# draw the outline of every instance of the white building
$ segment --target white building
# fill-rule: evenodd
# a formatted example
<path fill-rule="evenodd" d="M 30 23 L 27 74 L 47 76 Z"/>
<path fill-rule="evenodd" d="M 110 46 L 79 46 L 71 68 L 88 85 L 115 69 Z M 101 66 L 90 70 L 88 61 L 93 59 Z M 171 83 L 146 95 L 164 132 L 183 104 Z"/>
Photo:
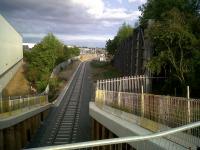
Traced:
<path fill-rule="evenodd" d="M 106 61 L 106 57 L 105 54 L 100 54 L 99 58 L 100 62 Z"/>
<path fill-rule="evenodd" d="M 4 17 L 0 15 L 0 94 L 2 90 L 5 87 L 15 74 L 21 65 L 23 60 L 23 54 L 22 37 L 5 19 Z"/>

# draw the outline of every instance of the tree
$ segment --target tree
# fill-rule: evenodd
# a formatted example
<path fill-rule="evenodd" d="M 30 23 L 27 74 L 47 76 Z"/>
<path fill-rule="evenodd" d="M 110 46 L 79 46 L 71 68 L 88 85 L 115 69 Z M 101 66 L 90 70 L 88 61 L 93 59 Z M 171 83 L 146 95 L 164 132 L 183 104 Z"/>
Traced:
<path fill-rule="evenodd" d="M 107 42 L 106 40 L 106 49 L 110 55 L 114 55 L 116 50 L 117 50 L 117 46 L 118 40 L 116 36 L 113 40 L 110 40 L 110 38 Z"/>
<path fill-rule="evenodd" d="M 140 18 L 140 24 L 142 25 L 146 23 L 149 19 L 157 20 L 161 20 L 165 19 L 163 17 L 164 14 L 173 8 L 177 8 L 178 9 L 182 12 L 193 14 L 197 14 L 199 10 L 199 0 L 147 0 L 147 2 L 141 6 L 139 8 L 140 12 L 141 10 L 142 15 Z"/>
<path fill-rule="evenodd" d="M 133 28 L 129 25 L 125 23 L 119 28 L 119 29 L 116 36 L 115 36 L 113 40 L 110 40 L 110 38 L 107 42 L 106 40 L 106 50 L 107 50 L 109 54 L 114 55 L 116 51 L 118 46 L 126 39 L 131 36 L 132 36 L 133 32 Z"/>
<path fill-rule="evenodd" d="M 49 33 L 48 35 L 43 38 L 41 42 L 35 45 L 30 52 L 25 53 L 25 55 L 27 63 L 27 71 L 26 75 L 28 80 L 34 85 L 39 92 L 43 91 L 49 82 L 49 79 L 52 72 L 55 66 L 60 63 L 68 59 L 77 55 L 79 55 L 80 51 L 78 48 L 68 48 L 61 43 L 52 33 Z"/>
<path fill-rule="evenodd" d="M 120 27 L 118 31 L 117 36 L 119 43 L 123 42 L 124 40 L 131 36 L 132 36 L 133 32 L 133 28 L 129 25 L 125 23 L 123 23 L 121 27 Z"/>
<path fill-rule="evenodd" d="M 173 76 L 179 81 L 182 88 L 184 89 L 186 85 L 187 81 L 187 78 L 189 75 L 193 70 L 193 55 L 195 50 L 195 44 L 197 40 L 195 36 L 192 34 L 190 30 L 189 31 L 184 16 L 184 14 L 179 11 L 179 10 L 175 8 L 165 14 L 166 21 L 156 21 L 153 25 L 149 30 L 149 35 L 154 44 L 154 46 L 155 50 L 154 55 L 148 63 L 147 66 L 153 73 L 157 73 L 158 74 L 160 73 L 162 69 L 166 69 L 166 65 L 169 69 L 170 67 L 170 72 L 169 76 Z"/>

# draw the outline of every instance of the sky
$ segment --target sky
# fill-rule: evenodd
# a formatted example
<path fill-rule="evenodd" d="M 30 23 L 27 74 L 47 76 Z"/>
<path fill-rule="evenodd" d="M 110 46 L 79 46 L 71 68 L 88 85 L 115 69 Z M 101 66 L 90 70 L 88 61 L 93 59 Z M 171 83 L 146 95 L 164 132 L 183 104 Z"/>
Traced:
<path fill-rule="evenodd" d="M 40 41 L 46 34 L 50 32 L 52 33 L 65 44 L 72 45 L 94 47 L 104 47 L 106 40 L 111 39 L 115 36 L 119 28 L 124 22 L 128 23 L 133 26 L 137 21 L 140 14 L 138 7 L 146 2 L 146 0 L 0 0 L 0 14 L 4 16 L 23 37 L 23 43 L 36 43 Z"/>

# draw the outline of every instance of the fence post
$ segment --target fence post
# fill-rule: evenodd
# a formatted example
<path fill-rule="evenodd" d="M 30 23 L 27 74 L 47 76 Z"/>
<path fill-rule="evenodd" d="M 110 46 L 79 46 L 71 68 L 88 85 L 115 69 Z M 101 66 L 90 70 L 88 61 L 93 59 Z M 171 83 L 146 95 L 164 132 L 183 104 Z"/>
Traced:
<path fill-rule="evenodd" d="M 11 105 L 10 95 L 9 97 L 9 107 L 8 105 L 9 109 L 9 115 L 11 115 L 11 107 L 12 103 Z"/>
<path fill-rule="evenodd" d="M 2 86 L 0 84 L 0 101 L 2 101 Z"/>
<path fill-rule="evenodd" d="M 105 104 L 105 94 L 106 90 L 105 92 L 106 87 L 105 89 L 106 85 L 106 81 L 104 79 L 103 82 L 103 89 L 104 95 L 103 104 Z"/>
<path fill-rule="evenodd" d="M 144 92 L 143 85 L 141 85 L 141 116 L 144 117 Z"/>
<path fill-rule="evenodd" d="M 139 75 L 137 75 L 136 78 L 136 90 L 138 94 L 140 92 L 139 79 Z"/>
<path fill-rule="evenodd" d="M 112 80 L 113 85 L 112 83 L 112 103 L 114 100 L 114 96 L 115 86 L 116 82 L 115 84 L 116 81 L 114 77 Z"/>
<path fill-rule="evenodd" d="M 28 96 L 28 107 L 30 110 L 30 105 L 29 98 L 29 94 Z"/>
<path fill-rule="evenodd" d="M 21 98 L 21 95 L 20 98 L 20 108 L 22 112 L 22 108 L 23 102 Z"/>
<path fill-rule="evenodd" d="M 187 105 L 188 109 L 188 123 L 192 122 L 191 121 L 191 116 L 190 103 L 190 99 L 189 101 L 190 97 L 190 90 L 188 85 L 187 88 L 187 101 L 188 99 L 187 103 L 188 107 Z"/>
<path fill-rule="evenodd" d="M 149 93 L 150 91 L 150 77 L 148 76 L 146 76 L 145 85 L 146 83 L 146 92 Z"/>
<path fill-rule="evenodd" d="M 129 88 L 130 86 L 129 92 L 132 92 L 132 80 L 130 75 L 129 78 L 129 85 L 130 83 Z"/>
<path fill-rule="evenodd" d="M 0 113 L 3 113 L 3 101 L 1 95 L 0 98 Z"/>
<path fill-rule="evenodd" d="M 190 89 L 188 85 L 187 88 L 187 99 L 190 99 Z"/>
<path fill-rule="evenodd" d="M 96 103 L 96 99 L 98 101 L 97 99 L 99 99 L 98 94 L 99 90 L 98 92 L 99 86 L 98 88 L 99 84 L 99 80 L 97 80 L 96 88 L 95 97 L 95 101 Z"/>
<path fill-rule="evenodd" d="M 118 105 L 120 108 L 121 104 L 121 88 L 122 80 L 120 78 L 119 83 L 120 81 L 119 85 L 118 98 Z"/>
<path fill-rule="evenodd" d="M 133 75 L 131 81 L 132 79 L 132 85 L 133 89 L 132 87 L 132 92 L 135 93 L 135 80 Z"/>

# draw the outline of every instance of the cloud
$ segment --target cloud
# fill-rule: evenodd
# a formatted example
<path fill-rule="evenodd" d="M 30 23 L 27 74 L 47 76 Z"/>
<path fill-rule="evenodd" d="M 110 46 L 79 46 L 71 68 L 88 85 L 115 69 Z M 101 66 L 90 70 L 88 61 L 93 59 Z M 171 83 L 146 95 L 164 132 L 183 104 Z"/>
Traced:
<path fill-rule="evenodd" d="M 118 0 L 119 3 L 122 4 L 122 0 Z"/>
<path fill-rule="evenodd" d="M 125 6 L 121 5 L 117 7 L 108 6 L 104 0 L 42 0 L 44 1 L 38 0 L 31 1 L 25 0 L 0 0 L 0 13 L 8 19 L 13 25 L 23 36 L 25 42 L 38 42 L 45 35 L 49 32 L 59 35 L 63 35 L 59 37 L 67 37 L 75 42 L 80 40 L 85 41 L 91 41 L 95 38 L 95 41 L 102 41 L 107 39 L 108 35 L 114 35 L 118 29 L 119 26 L 124 22 L 134 22 L 140 14 L 138 10 L 128 10 Z"/>
<path fill-rule="evenodd" d="M 92 39 L 98 41 L 104 41 L 110 38 L 112 38 L 112 35 L 83 35 L 79 34 L 81 35 L 76 35 L 72 34 L 72 35 L 59 34 L 55 34 L 58 38 L 64 41 L 67 40 L 65 41 L 71 40 L 75 41 L 76 40 L 85 41 L 83 40 L 88 40 Z M 23 34 L 24 37 L 33 38 L 42 38 L 46 35 L 44 34 L 38 34 L 27 33 Z"/>
<path fill-rule="evenodd" d="M 79 5 L 86 9 L 86 12 L 90 15 L 95 19 L 101 20 L 101 19 L 109 21 L 108 20 L 114 21 L 115 20 L 131 20 L 136 18 L 134 17 L 138 17 L 139 14 L 138 11 L 129 11 L 124 8 L 110 8 L 106 7 L 103 1 L 104 0 L 72 0 L 73 3 L 77 5 Z M 122 0 L 119 1 L 122 2 Z"/>
<path fill-rule="evenodd" d="M 128 0 L 129 3 L 137 3 L 142 4 L 147 2 L 147 0 Z"/>

